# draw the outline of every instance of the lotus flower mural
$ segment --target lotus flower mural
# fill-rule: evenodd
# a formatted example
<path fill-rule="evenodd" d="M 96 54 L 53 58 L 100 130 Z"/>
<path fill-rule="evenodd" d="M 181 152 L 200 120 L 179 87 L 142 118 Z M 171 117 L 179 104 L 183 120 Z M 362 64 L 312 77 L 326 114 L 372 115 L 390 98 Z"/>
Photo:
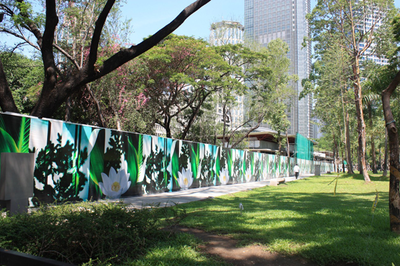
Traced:
<path fill-rule="evenodd" d="M 220 181 L 222 185 L 226 185 L 229 181 L 229 177 L 227 169 L 226 170 L 225 168 L 221 170 L 219 176 Z"/>
<path fill-rule="evenodd" d="M 245 173 L 245 178 L 246 182 L 250 182 L 251 180 L 252 175 L 251 174 L 251 169 L 248 168 Z"/>
<path fill-rule="evenodd" d="M 102 197 L 117 198 L 122 195 L 129 196 L 141 195 L 143 193 L 151 193 L 231 183 L 235 184 L 277 177 L 292 170 L 295 158 L 290 158 L 290 163 L 283 157 L 279 160 L 275 155 L 254 153 L 241 150 L 229 149 L 209 144 L 196 143 L 153 136 L 69 123 L 63 121 L 42 119 L 17 115 L 0 113 L 0 153 L 15 152 L 24 153 L 31 152 L 36 154 L 34 199 L 38 199 L 35 204 L 68 200 L 75 201 L 92 199 L 97 200 Z M 313 161 L 296 158 L 302 173 L 313 173 Z M 333 170 L 333 165 L 326 162 L 326 165 L 321 164 L 321 169 Z"/>
<path fill-rule="evenodd" d="M 110 170 L 108 177 L 105 173 L 101 173 L 102 179 L 103 182 L 99 182 L 99 186 L 105 196 L 106 195 L 108 198 L 113 199 L 118 198 L 127 191 L 131 184 L 131 181 L 129 181 L 129 176 L 131 176 L 127 173 L 126 168 L 121 168 L 121 170 L 117 173 L 113 167 L 111 167 Z M 125 163 L 123 164 L 126 164 L 126 160 Z"/>
<path fill-rule="evenodd" d="M 191 170 L 187 170 L 183 168 L 182 167 L 182 171 L 177 173 L 179 177 L 178 179 L 179 187 L 180 185 L 181 189 L 187 189 L 192 185 L 193 181 L 193 174 Z"/>

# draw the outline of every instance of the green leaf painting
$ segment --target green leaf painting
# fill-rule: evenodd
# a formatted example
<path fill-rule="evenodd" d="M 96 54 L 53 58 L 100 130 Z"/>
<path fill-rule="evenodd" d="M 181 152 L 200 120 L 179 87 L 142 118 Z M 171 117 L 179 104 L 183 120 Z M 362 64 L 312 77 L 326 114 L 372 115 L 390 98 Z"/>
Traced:
<path fill-rule="evenodd" d="M 201 161 L 200 156 L 200 144 L 198 143 L 193 143 L 191 146 L 191 157 L 190 155 L 191 161 L 191 167 L 194 179 L 198 179 L 200 174 L 200 169 L 199 169 L 201 165 L 200 166 Z"/>
<path fill-rule="evenodd" d="M 216 177 L 219 179 L 220 172 L 221 168 L 220 164 L 221 158 L 221 149 L 223 148 L 219 147 L 218 147 L 216 152 L 216 156 L 215 171 Z"/>
<path fill-rule="evenodd" d="M 100 188 L 99 187 L 99 183 L 101 180 L 101 175 L 104 171 L 104 160 L 103 158 L 104 154 L 105 134 L 105 130 L 103 129 L 98 132 L 96 141 L 91 151 L 90 156 L 90 170 L 89 174 L 91 183 L 90 186 L 90 193 L 89 197 L 91 197 L 95 199 L 101 196 Z"/>
<path fill-rule="evenodd" d="M 30 126 L 30 118 L 25 117 L 23 116 L 19 117 L 15 117 L 4 115 L 0 115 L 0 152 L 8 152 L 29 153 Z"/>
<path fill-rule="evenodd" d="M 112 172 L 120 177 L 122 171 L 127 180 L 129 175 L 129 184 L 125 192 L 118 195 L 131 196 L 143 193 L 154 193 L 192 187 L 239 183 L 269 179 L 292 173 L 295 159 L 268 154 L 263 154 L 235 149 L 229 149 L 209 144 L 196 143 L 159 137 L 73 124 L 57 120 L 47 120 L 0 113 L 0 152 L 36 152 L 36 160 L 34 178 L 36 203 L 66 200 L 76 200 L 99 199 L 106 196 L 100 188 L 100 183 L 104 184 L 102 173 L 109 176 Z M 312 173 L 313 167 L 313 162 L 305 159 L 296 158 L 302 173 Z M 321 170 L 332 171 L 333 167 L 330 163 L 321 163 Z M 184 178 L 191 179 L 186 186 L 182 185 Z"/>
<path fill-rule="evenodd" d="M 128 165 L 128 172 L 130 175 L 130 179 L 133 185 L 137 183 L 142 173 L 144 176 L 144 170 L 142 166 L 143 162 L 143 135 L 130 134 L 126 137 L 127 141 L 127 145 L 125 153 L 125 157 L 127 161 Z"/>
<path fill-rule="evenodd" d="M 0 151 L 3 152 L 17 152 L 18 148 L 14 140 L 8 133 L 5 129 L 1 128 L 0 129 Z"/>
<path fill-rule="evenodd" d="M 179 145 L 181 141 L 179 140 L 174 140 L 172 146 L 171 150 L 172 154 L 171 165 L 172 174 L 173 178 L 177 185 L 178 180 L 179 164 L 179 153 L 180 145 Z"/>
<path fill-rule="evenodd" d="M 227 152 L 228 159 L 227 157 L 227 164 L 229 176 L 232 176 L 233 159 L 233 158 L 235 150 L 231 149 Z"/>
<path fill-rule="evenodd" d="M 174 176 L 173 178 L 172 163 L 172 155 L 174 154 L 173 147 L 175 147 L 175 141 L 169 138 L 166 138 L 165 141 L 165 153 L 166 155 L 164 161 L 165 159 L 165 174 L 167 174 L 167 179 L 168 177 L 167 183 L 167 187 L 169 191 L 172 191 L 173 187 L 173 182 Z"/>
<path fill-rule="evenodd" d="M 13 153 L 29 153 L 30 122 L 30 118 L 24 117 L 16 117 L 5 115 L 0 115 L 0 155 L 2 152 Z"/>

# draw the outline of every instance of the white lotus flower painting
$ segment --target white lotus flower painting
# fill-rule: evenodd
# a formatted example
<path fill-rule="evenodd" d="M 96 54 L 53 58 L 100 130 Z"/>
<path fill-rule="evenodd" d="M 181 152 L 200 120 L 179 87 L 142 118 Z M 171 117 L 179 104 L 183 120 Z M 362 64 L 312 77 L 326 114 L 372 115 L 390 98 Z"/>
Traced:
<path fill-rule="evenodd" d="M 252 175 L 251 174 L 251 170 L 249 169 L 247 169 L 245 173 L 245 178 L 246 182 L 250 182 L 251 180 Z"/>
<path fill-rule="evenodd" d="M 229 177 L 227 169 L 226 170 L 225 168 L 221 170 L 220 173 L 219 177 L 221 184 L 222 185 L 226 185 L 228 183 L 229 179 Z"/>
<path fill-rule="evenodd" d="M 192 185 L 193 181 L 193 174 L 191 170 L 187 170 L 183 168 L 181 172 L 178 172 L 178 182 L 181 189 L 187 189 Z"/>
<path fill-rule="evenodd" d="M 113 199 L 120 198 L 120 196 L 126 192 L 130 186 L 132 182 L 128 180 L 130 175 L 131 174 L 127 173 L 126 168 L 121 170 L 117 173 L 113 167 L 112 168 L 111 166 L 108 177 L 105 173 L 101 173 L 102 179 L 103 182 L 99 182 L 99 186 L 104 195 L 108 198 Z"/>

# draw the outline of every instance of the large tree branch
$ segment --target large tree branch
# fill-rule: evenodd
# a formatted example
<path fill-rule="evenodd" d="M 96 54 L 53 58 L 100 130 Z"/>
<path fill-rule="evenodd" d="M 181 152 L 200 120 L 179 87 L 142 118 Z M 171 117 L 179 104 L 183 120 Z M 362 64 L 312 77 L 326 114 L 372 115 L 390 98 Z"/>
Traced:
<path fill-rule="evenodd" d="M 134 45 L 127 49 L 123 49 L 104 62 L 104 64 L 100 67 L 98 72 L 94 73 L 89 72 L 89 76 L 81 82 L 87 83 L 97 79 L 111 72 L 120 66 L 138 56 L 142 54 L 151 48 L 156 45 L 167 36 L 179 27 L 187 18 L 211 0 L 198 0 L 187 7 L 171 22 L 156 33 L 150 37 L 140 43 L 136 46 Z"/>
<path fill-rule="evenodd" d="M 40 47 L 39 46 L 34 44 L 31 42 L 22 34 L 21 35 L 17 33 L 4 28 L 2 28 L 1 27 L 0 32 L 3 32 L 11 35 L 17 38 L 21 39 L 25 42 L 32 46 L 34 48 L 38 50 L 40 50 Z"/>
<path fill-rule="evenodd" d="M 43 36 L 41 48 L 44 70 L 45 76 L 41 94 L 39 99 L 31 114 L 41 117 L 44 116 L 50 116 L 45 112 L 53 112 L 56 110 L 55 105 L 58 107 L 61 103 L 65 101 L 69 95 L 66 97 L 59 95 L 56 88 L 57 76 L 57 69 L 55 65 L 53 50 L 54 34 L 56 27 L 58 23 L 58 18 L 56 12 L 56 5 L 54 0 L 46 0 L 46 17 L 45 30 Z"/>
<path fill-rule="evenodd" d="M 85 88 L 89 93 L 95 103 L 96 108 L 100 124 L 101 127 L 106 127 L 106 123 L 102 112 L 101 109 L 100 103 L 95 96 L 92 90 L 91 89 L 89 84 L 86 84 Z"/>
<path fill-rule="evenodd" d="M 56 69 L 54 59 L 53 49 L 54 35 L 55 30 L 58 23 L 58 18 L 56 12 L 56 5 L 54 0 L 46 0 L 46 17 L 45 30 L 43 36 L 42 49 L 42 53 L 43 61 L 45 72 L 46 77 L 44 78 L 46 83 L 46 79 L 51 85 L 54 85 L 50 87 L 53 89 L 56 81 Z M 45 84 L 42 90 L 45 90 Z"/>
<path fill-rule="evenodd" d="M 98 46 L 99 44 L 102 31 L 107 18 L 110 11 L 115 2 L 115 0 L 108 0 L 104 8 L 98 18 L 95 24 L 95 28 L 92 39 L 89 56 L 88 63 L 88 71 L 89 73 L 93 73 L 94 69 L 94 65 L 97 60 Z"/>
<path fill-rule="evenodd" d="M 259 128 L 263 120 L 264 120 L 265 114 L 260 114 L 258 118 L 257 124 L 256 124 L 252 127 L 241 137 L 233 144 L 232 143 L 231 148 L 234 148 L 246 138 L 250 135 L 249 134 L 258 128 Z M 234 132 L 232 132 L 230 136 L 230 138 L 232 137 Z"/>
<path fill-rule="evenodd" d="M 37 42 L 40 48 L 42 45 L 43 37 L 38 27 L 37 26 L 30 17 L 30 15 L 22 10 L 20 8 L 20 15 L 24 17 L 24 24 L 21 26 L 27 29 L 29 31 L 33 33 L 37 40 Z M 24 1 L 22 0 L 17 0 L 18 3 L 24 3 Z M 46 5 L 48 5 L 48 1 L 46 1 Z"/>
<path fill-rule="evenodd" d="M 400 83 L 400 70 L 396 75 L 395 77 L 385 90 L 382 93 L 382 100 L 383 106 L 384 108 L 390 106 L 390 98 L 393 93 L 397 87 Z M 389 122 L 391 121 L 387 121 L 387 123 Z M 386 118 L 386 115 L 385 116 Z"/>
<path fill-rule="evenodd" d="M 189 130 L 194 122 L 194 121 L 198 114 L 203 104 L 206 99 L 211 93 L 211 91 L 202 95 L 202 97 L 199 96 L 199 101 L 197 105 L 193 108 L 193 112 L 190 117 L 188 122 L 181 135 L 181 139 L 185 139 L 187 134 L 188 134 Z"/>
<path fill-rule="evenodd" d="M 68 79 L 61 83 L 56 85 L 57 78 L 56 71 L 52 49 L 49 45 L 51 40 L 51 45 L 53 44 L 54 34 L 58 19 L 56 15 L 54 1 L 46 0 L 46 29 L 43 37 L 42 54 L 46 74 L 41 96 L 38 103 L 35 107 L 31 114 L 37 116 L 51 116 L 66 99 L 75 92 L 83 87 L 88 83 L 104 76 L 113 71 L 125 63 L 142 54 L 153 47 L 177 28 L 193 13 L 211 0 L 198 0 L 184 9 L 173 21 L 149 38 L 145 40 L 136 46 L 133 46 L 127 49 L 123 49 L 104 62 L 97 72 L 93 70 L 94 65 L 85 64 L 76 74 L 68 77 Z M 95 57 L 92 52 L 92 58 L 90 62 L 95 62 Z M 110 0 L 106 3 L 114 2 Z"/>

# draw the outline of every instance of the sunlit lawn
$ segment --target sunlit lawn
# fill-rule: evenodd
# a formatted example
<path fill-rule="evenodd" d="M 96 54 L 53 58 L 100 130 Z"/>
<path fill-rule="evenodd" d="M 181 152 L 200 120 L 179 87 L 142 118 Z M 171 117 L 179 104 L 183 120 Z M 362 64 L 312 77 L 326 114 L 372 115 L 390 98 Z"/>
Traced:
<path fill-rule="evenodd" d="M 351 176 L 342 174 L 338 180 L 335 196 L 334 191 L 336 173 L 326 176 L 309 178 L 292 182 L 274 187 L 267 187 L 220 197 L 214 199 L 186 204 L 181 206 L 188 212 L 188 216 L 181 224 L 228 235 L 240 240 L 243 245 L 254 243 L 259 243 L 266 246 L 269 250 L 287 254 L 298 254 L 322 265 L 337 262 L 351 262 L 364 265 L 400 265 L 400 237 L 390 231 L 388 208 L 388 178 L 384 178 L 380 175 L 371 175 L 373 183 L 365 184 L 361 175 Z M 372 208 L 378 191 L 379 200 L 374 213 Z M 241 202 L 244 207 L 243 213 L 238 207 Z"/>
<path fill-rule="evenodd" d="M 388 208 L 388 178 L 383 178 L 379 175 L 372 176 L 373 183 L 365 184 L 361 176 L 340 175 L 336 187 L 336 195 L 334 195 L 336 173 L 326 176 L 309 178 L 291 182 L 274 187 L 266 187 L 206 200 L 179 205 L 172 208 L 157 208 L 126 211 L 122 205 L 89 203 L 63 205 L 52 208 L 45 207 L 28 215 L 19 215 L 11 217 L 0 217 L 0 246 L 31 254 L 69 261 L 78 264 L 94 259 L 83 265 L 128 265 L 132 266 L 163 265 L 225 265 L 217 258 L 200 253 L 198 248 L 200 241 L 193 236 L 186 234 L 174 235 L 160 229 L 185 217 L 182 209 L 187 212 L 187 217 L 180 221 L 181 225 L 203 229 L 218 234 L 226 234 L 238 239 L 241 245 L 260 244 L 267 249 L 284 254 L 293 254 L 302 256 L 321 265 L 329 265 L 335 263 L 354 263 L 360 265 L 400 265 L 400 237 L 390 231 Z M 380 198 L 374 211 L 373 207 L 377 194 Z M 82 248 L 93 255 L 82 253 Z M 243 212 L 239 208 L 240 202 L 244 207 Z"/>

